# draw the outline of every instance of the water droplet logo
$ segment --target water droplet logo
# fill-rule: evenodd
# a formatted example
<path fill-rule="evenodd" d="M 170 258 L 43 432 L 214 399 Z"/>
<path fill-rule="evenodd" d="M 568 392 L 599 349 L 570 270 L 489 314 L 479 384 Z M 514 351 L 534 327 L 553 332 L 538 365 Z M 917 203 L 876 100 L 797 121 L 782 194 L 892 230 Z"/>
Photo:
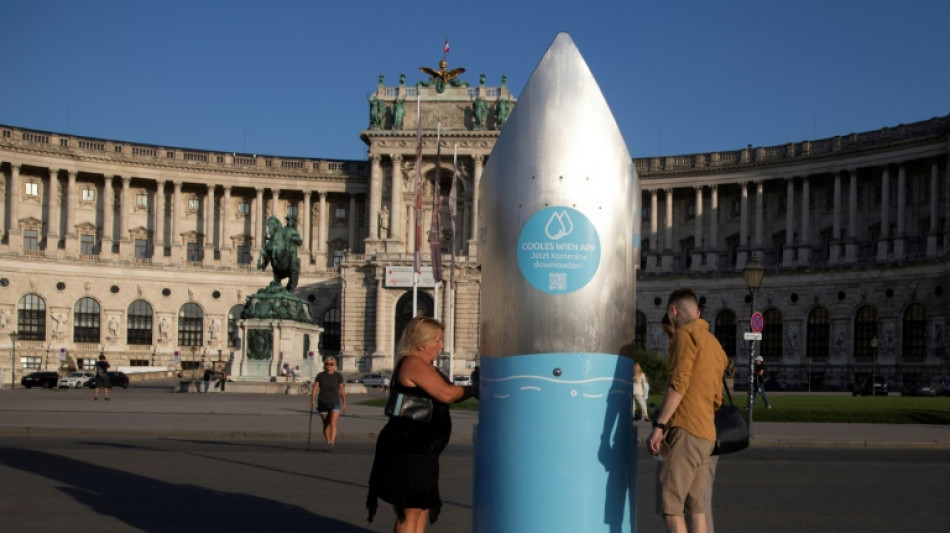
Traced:
<path fill-rule="evenodd" d="M 600 264 L 601 247 L 598 234 L 590 220 L 580 211 L 566 206 L 552 206 L 535 213 L 526 222 L 519 235 L 517 255 L 520 270 L 524 278 L 535 288 L 550 294 L 567 294 L 578 290 L 587 285 L 596 273 Z"/>
<path fill-rule="evenodd" d="M 554 212 L 551 216 L 545 228 L 545 233 L 549 239 L 556 241 L 570 235 L 573 231 L 573 223 L 569 214 L 565 211 Z"/>

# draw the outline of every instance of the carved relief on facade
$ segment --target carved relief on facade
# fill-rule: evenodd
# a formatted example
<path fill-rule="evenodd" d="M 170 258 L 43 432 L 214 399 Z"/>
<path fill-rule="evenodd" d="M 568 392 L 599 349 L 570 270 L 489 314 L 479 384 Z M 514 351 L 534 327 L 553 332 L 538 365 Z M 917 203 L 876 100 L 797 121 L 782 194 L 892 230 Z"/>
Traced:
<path fill-rule="evenodd" d="M 120 339 L 121 325 L 121 319 L 117 315 L 113 315 L 108 318 L 106 332 L 106 338 L 111 344 L 115 344 Z"/>

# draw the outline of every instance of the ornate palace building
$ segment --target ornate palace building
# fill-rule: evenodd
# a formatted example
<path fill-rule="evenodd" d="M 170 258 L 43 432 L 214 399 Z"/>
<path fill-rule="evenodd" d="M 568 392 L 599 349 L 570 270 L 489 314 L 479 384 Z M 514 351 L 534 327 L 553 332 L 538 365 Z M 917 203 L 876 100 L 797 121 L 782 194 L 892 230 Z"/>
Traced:
<path fill-rule="evenodd" d="M 462 82 L 442 65 L 427 81 L 386 87 L 382 75 L 369 103 L 369 123 L 359 135 L 369 148 L 366 161 L 296 158 L 139 144 L 0 125 L 0 379 L 5 385 L 29 371 L 87 368 L 104 352 L 114 365 L 188 369 L 230 362 L 241 349 L 237 326 L 246 297 L 267 285 L 272 275 L 256 269 L 267 216 L 296 216 L 303 241 L 298 295 L 309 302 L 322 331 L 318 352 L 338 356 L 345 372 L 392 369 L 395 340 L 413 310 L 411 278 L 418 117 L 422 126 L 423 221 L 428 232 L 435 179 L 440 180 L 443 260 L 447 280 L 450 254 L 455 254 L 455 287 L 435 286 L 430 274 L 421 281 L 417 309 L 453 324 L 445 343 L 457 373 L 468 373 L 477 362 L 480 287 L 475 235 L 479 182 L 484 164 L 515 100 L 503 76 L 499 86 Z M 755 302 L 766 318 L 761 351 L 776 382 L 792 389 L 838 390 L 849 387 L 857 376 L 875 371 L 896 386 L 921 374 L 948 374 L 944 335 L 950 315 L 948 243 L 950 116 L 868 132 L 768 147 L 634 160 L 642 185 L 642 254 L 637 291 L 637 344 L 661 352 L 666 345 L 659 328 L 669 291 L 689 285 L 702 297 L 707 318 L 729 354 L 747 360 L 748 348 L 742 338 L 750 308 L 741 272 L 751 259 L 761 260 L 767 272 Z M 311 353 L 281 353 L 274 366 L 300 365 L 307 377 L 316 371 Z M 459 178 L 455 210 L 448 209 L 456 153 Z M 449 230 L 450 210 L 456 212 L 454 234 Z"/>

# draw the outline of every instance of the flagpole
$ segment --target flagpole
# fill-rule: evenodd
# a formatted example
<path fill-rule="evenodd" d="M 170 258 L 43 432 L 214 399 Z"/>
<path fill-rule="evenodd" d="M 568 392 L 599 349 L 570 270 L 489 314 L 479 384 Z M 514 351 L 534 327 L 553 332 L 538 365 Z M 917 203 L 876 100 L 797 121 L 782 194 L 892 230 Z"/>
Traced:
<path fill-rule="evenodd" d="M 422 206 L 421 197 L 421 176 L 422 156 L 421 99 L 421 93 L 417 91 L 417 106 L 416 111 L 417 115 L 416 136 L 417 143 L 414 182 L 415 189 L 414 210 L 414 233 L 413 278 L 412 295 L 413 293 L 412 313 L 412 317 L 415 318 L 417 314 L 418 302 L 418 278 L 421 267 L 420 247 L 421 233 L 421 210 Z"/>
<path fill-rule="evenodd" d="M 456 240 L 456 230 L 455 221 L 457 209 L 456 203 L 457 199 L 456 182 L 458 174 L 457 169 L 457 155 L 458 143 L 456 140 L 453 147 L 453 171 L 452 182 L 449 195 L 449 208 L 451 232 L 451 254 L 449 284 L 449 318 L 448 322 L 449 332 L 449 375 L 451 380 L 454 375 L 455 322 L 455 304 L 456 286 L 454 274 L 455 270 Z"/>

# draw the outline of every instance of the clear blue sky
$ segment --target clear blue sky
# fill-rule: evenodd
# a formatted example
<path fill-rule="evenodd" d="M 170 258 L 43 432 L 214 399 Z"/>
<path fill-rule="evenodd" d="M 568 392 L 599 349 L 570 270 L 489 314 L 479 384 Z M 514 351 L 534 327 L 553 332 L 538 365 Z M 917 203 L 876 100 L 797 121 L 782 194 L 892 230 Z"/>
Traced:
<path fill-rule="evenodd" d="M 202 149 L 317 158 L 365 159 L 366 149 L 358 134 L 368 123 L 368 97 L 381 73 L 392 86 L 403 72 L 411 84 L 424 78 L 419 66 L 437 67 L 444 37 L 450 39 L 449 67 L 466 67 L 465 80 L 475 84 L 482 72 L 492 86 L 505 74 L 516 96 L 558 31 L 568 31 L 592 69 L 634 157 L 705 152 L 795 142 L 913 122 L 950 113 L 950 0 L 802 0 L 794 2 L 739 0 L 440 1 L 383 2 L 360 0 L 181 1 L 91 0 L 82 1 L 4 0 L 0 5 L 3 42 L 0 53 L 0 123 L 101 138 Z"/>

